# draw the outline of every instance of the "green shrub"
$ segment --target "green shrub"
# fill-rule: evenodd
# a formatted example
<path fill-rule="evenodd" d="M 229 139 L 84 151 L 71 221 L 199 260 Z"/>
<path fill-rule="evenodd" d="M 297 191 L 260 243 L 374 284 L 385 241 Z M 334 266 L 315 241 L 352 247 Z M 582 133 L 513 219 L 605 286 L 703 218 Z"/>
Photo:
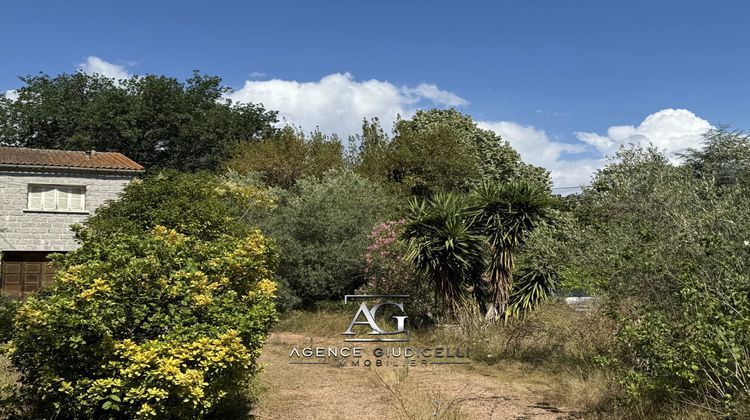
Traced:
<path fill-rule="evenodd" d="M 507 318 L 511 317 L 520 318 L 529 315 L 532 311 L 551 298 L 556 291 L 559 284 L 559 276 L 557 272 L 550 267 L 535 267 L 521 272 L 516 283 L 513 287 L 505 314 Z"/>
<path fill-rule="evenodd" d="M 4 292 L 0 292 L 0 343 L 8 341 L 10 338 L 14 328 L 14 318 L 17 310 L 21 302 Z"/>
<path fill-rule="evenodd" d="M 272 279 L 276 256 L 274 247 L 256 230 L 241 238 L 227 235 L 216 236 L 212 241 L 203 241 L 157 225 L 152 232 L 140 235 L 122 234 L 105 237 L 89 237 L 80 249 L 67 255 L 50 289 L 28 299 L 19 309 L 10 353 L 14 365 L 21 371 L 25 400 L 36 408 L 35 417 L 92 418 L 195 418 L 222 408 L 228 402 L 235 403 L 244 393 L 244 386 L 256 368 L 256 358 L 276 314 L 273 301 L 276 284 Z"/>
<path fill-rule="evenodd" d="M 111 201 L 99 208 L 85 224 L 86 230 L 102 235 L 121 233 L 138 234 L 151 229 L 158 225 L 173 229 L 182 234 L 208 240 L 226 234 L 241 236 L 246 232 L 246 226 L 237 221 L 240 210 L 233 201 L 248 191 L 238 191 L 239 187 L 208 173 L 190 174 L 167 170 L 152 175 L 142 180 L 136 180 L 127 185 L 117 201 Z"/>
<path fill-rule="evenodd" d="M 306 178 L 299 181 L 294 194 L 287 194 L 283 202 L 268 218 L 251 222 L 258 222 L 265 232 L 277 240 L 280 251 L 279 275 L 289 288 L 283 292 L 293 301 L 295 296 L 305 305 L 311 305 L 320 300 L 338 300 L 364 283 L 365 277 L 364 255 L 368 244 L 368 233 L 377 222 L 385 220 L 392 211 L 392 201 L 389 195 L 378 185 L 350 171 L 330 171 L 320 181 L 316 178 Z"/>
<path fill-rule="evenodd" d="M 569 217 L 555 209 L 551 209 L 548 223 L 538 226 L 529 236 L 526 242 L 519 252 L 517 271 L 508 306 L 506 317 L 522 318 L 528 315 L 539 306 L 559 294 L 564 294 L 570 291 L 570 282 L 562 282 L 567 279 L 568 272 L 560 273 L 565 266 L 566 258 L 566 236 L 570 229 Z"/>
<path fill-rule="evenodd" d="M 621 150 L 615 161 L 598 174 L 591 188 L 586 189 L 575 212 L 581 224 L 580 236 L 569 247 L 575 249 L 568 264 L 602 288 L 609 300 L 609 311 L 618 324 L 618 347 L 611 359 L 621 372 L 620 381 L 630 396 L 630 402 L 644 410 L 683 406 L 685 402 L 728 416 L 739 417 L 750 393 L 750 267 L 750 204 L 748 187 L 740 183 L 725 184 L 703 176 L 696 178 L 693 169 L 670 164 L 666 157 L 654 150 L 637 148 Z"/>

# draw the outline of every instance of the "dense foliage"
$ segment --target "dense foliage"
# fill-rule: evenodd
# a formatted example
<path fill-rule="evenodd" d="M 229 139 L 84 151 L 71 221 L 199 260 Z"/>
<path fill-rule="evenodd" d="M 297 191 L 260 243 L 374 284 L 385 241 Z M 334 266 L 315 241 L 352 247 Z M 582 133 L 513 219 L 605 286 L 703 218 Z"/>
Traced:
<path fill-rule="evenodd" d="M 578 251 L 569 262 L 603 292 L 610 302 L 610 311 L 619 324 L 619 353 L 613 359 L 622 371 L 621 381 L 637 404 L 662 404 L 684 401 L 729 415 L 745 417 L 750 391 L 750 268 L 750 204 L 747 187 L 739 183 L 720 182 L 708 171 L 693 172 L 699 162 L 690 162 L 690 166 L 674 166 L 657 150 L 636 148 L 622 150 L 615 161 L 599 173 L 591 187 L 586 190 L 575 213 L 580 223 L 579 237 L 570 244 Z M 699 167 L 711 167 L 710 162 L 702 162 Z"/>
<path fill-rule="evenodd" d="M 527 164 L 522 161 L 519 154 L 504 140 L 497 134 L 490 130 L 479 128 L 474 120 L 469 116 L 461 113 L 454 109 L 432 109 L 430 110 L 419 110 L 412 118 L 398 121 L 394 129 L 398 136 L 417 135 L 447 129 L 453 132 L 465 148 L 477 170 L 480 179 L 496 181 L 507 181 L 513 179 L 523 178 L 532 179 L 546 185 L 549 181 L 548 175 L 545 169 Z"/>
<path fill-rule="evenodd" d="M 33 416 L 49 416 L 101 418 L 192 418 L 212 412 L 242 396 L 243 386 L 254 369 L 258 351 L 275 316 L 273 301 L 276 286 L 273 277 L 275 250 L 258 231 L 243 238 L 223 236 L 207 242 L 158 226 L 150 233 L 139 235 L 117 235 L 104 238 L 89 238 L 80 249 L 65 257 L 64 266 L 47 292 L 30 298 L 19 310 L 11 350 L 12 363 L 22 372 L 25 395 L 37 410 Z"/>
<path fill-rule="evenodd" d="M 386 135 L 376 120 L 364 122 L 362 135 L 357 138 L 358 146 L 355 162 L 358 171 L 378 181 L 395 186 L 399 192 L 427 197 L 436 192 L 466 192 L 474 182 L 483 179 L 504 182 L 515 179 L 525 179 L 549 186 L 549 177 L 544 169 L 525 164 L 509 144 L 492 131 L 479 128 L 471 118 L 454 110 L 433 110 L 419 111 L 410 119 L 396 121 L 392 138 Z"/>
<path fill-rule="evenodd" d="M 335 137 L 327 137 L 319 132 L 315 132 L 308 137 L 301 131 L 289 126 L 281 130 L 273 136 L 254 143 L 242 143 L 237 146 L 226 166 L 230 169 L 240 174 L 259 173 L 266 184 L 273 187 L 292 188 L 298 179 L 311 176 L 320 177 L 327 171 L 333 169 L 342 169 L 345 165 L 342 143 Z"/>
<path fill-rule="evenodd" d="M 126 186 L 118 199 L 100 207 L 92 217 L 87 220 L 84 231 L 78 236 L 91 235 L 107 235 L 119 233 L 129 233 L 134 234 L 152 229 L 158 225 L 164 226 L 186 235 L 206 240 L 210 240 L 225 234 L 234 235 L 242 235 L 249 227 L 239 221 L 239 217 L 251 207 L 271 208 L 274 204 L 273 197 L 266 189 L 250 184 L 241 184 L 228 179 L 223 180 L 207 173 L 183 173 L 167 170 L 152 174 L 143 180 L 137 179 Z"/>
<path fill-rule="evenodd" d="M 412 201 L 401 236 L 408 244 L 408 259 L 414 264 L 414 268 L 432 280 L 444 304 L 455 314 L 459 308 L 465 305 L 467 291 L 471 291 L 475 301 L 488 319 L 495 320 L 507 313 L 512 290 L 515 254 L 519 252 L 535 229 L 546 224 L 553 201 L 544 186 L 526 181 L 513 181 L 502 184 L 485 181 L 473 187 L 470 194 L 464 196 L 451 193 L 439 193 L 428 199 Z M 550 288 L 522 288 L 532 293 L 550 291 Z M 530 297 L 530 301 L 539 301 L 541 297 Z M 525 305 L 529 309 L 534 305 Z"/>
<path fill-rule="evenodd" d="M 482 290 L 481 277 L 484 267 L 483 254 L 485 239 L 471 222 L 475 214 L 469 206 L 466 197 L 450 193 L 440 193 L 429 199 L 412 201 L 401 236 L 408 246 L 407 258 L 413 264 L 415 269 L 431 280 L 442 305 L 453 315 L 465 304 L 467 290 L 473 290 L 476 294 Z"/>
<path fill-rule="evenodd" d="M 365 282 L 365 264 L 364 257 L 368 242 L 368 233 L 375 224 L 387 219 L 393 210 L 393 200 L 380 186 L 350 171 L 328 172 L 321 179 L 307 178 L 299 180 L 293 193 L 287 193 L 278 207 L 267 216 L 256 220 L 266 232 L 277 240 L 281 253 L 279 275 L 291 293 L 308 306 L 318 300 L 338 300 Z"/>
<path fill-rule="evenodd" d="M 525 244 L 528 237 L 537 227 L 544 224 L 550 219 L 549 214 L 553 201 L 544 185 L 520 181 L 516 181 L 500 184 L 484 180 L 472 190 L 473 206 L 478 212 L 473 222 L 478 230 L 485 235 L 489 250 L 487 270 L 489 283 L 489 296 L 486 316 L 491 320 L 505 313 L 513 287 L 513 273 L 515 266 L 515 256 Z M 539 278 L 527 275 L 526 279 Z M 532 292 L 540 289 L 530 288 Z"/>
<path fill-rule="evenodd" d="M 427 110 L 397 121 L 389 134 L 374 120 L 366 121 L 346 154 L 338 137 L 291 127 L 276 130 L 276 113 L 258 105 L 230 103 L 219 78 L 197 74 L 186 81 L 151 75 L 117 81 L 80 73 L 24 77 L 16 101 L 0 96 L 0 144 L 56 149 L 120 151 L 149 168 L 148 176 L 128 184 L 118 200 L 105 204 L 76 232 L 83 247 L 59 260 L 62 268 L 51 288 L 20 304 L 0 296 L 1 339 L 11 338 L 9 354 L 22 375 L 22 387 L 10 392 L 26 405 L 0 401 L 17 415 L 30 408 L 32 417 L 101 418 L 227 416 L 228 407 L 242 400 L 243 386 L 256 370 L 255 360 L 278 307 L 310 306 L 354 292 L 410 295 L 409 320 L 427 324 L 453 317 L 459 332 L 490 357 L 501 344 L 501 354 L 544 358 L 568 341 L 593 343 L 579 355 L 567 348 L 561 353 L 590 368 L 594 360 L 616 375 L 620 390 L 629 396 L 625 406 L 644 416 L 681 404 L 703 408 L 718 416 L 750 418 L 750 159 L 750 139 L 746 132 L 718 129 L 707 132 L 702 147 L 686 151 L 679 162 L 655 149 L 636 146 L 621 149 L 581 195 L 553 199 L 547 171 L 525 163 L 506 141 L 456 110 Z M 571 309 L 558 304 L 547 305 L 555 316 L 535 311 L 558 293 L 593 293 L 607 313 L 570 315 Z M 590 320 L 595 331 L 565 323 L 572 319 Z M 563 324 L 565 340 L 552 339 Z M 199 170 L 228 170 L 221 177 Z M 506 323 L 485 322 L 505 315 Z M 462 309 L 480 308 L 483 316 Z"/>
<path fill-rule="evenodd" d="M 13 320 L 20 303 L 17 299 L 4 292 L 0 292 L 0 343 L 7 342 L 11 337 L 13 332 L 14 326 Z"/>
<path fill-rule="evenodd" d="M 715 129 L 707 133 L 704 137 L 703 147 L 689 150 L 683 155 L 685 162 L 693 171 L 696 177 L 706 179 L 712 179 L 719 185 L 743 184 L 750 185 L 750 143 L 747 138 L 748 133 L 737 131 L 728 131 L 724 129 Z"/>
<path fill-rule="evenodd" d="M 275 271 L 277 259 L 275 244 L 253 227 L 240 222 L 240 214 L 274 207 L 274 198 L 267 189 L 203 173 L 191 174 L 165 170 L 128 184 L 118 200 L 104 204 L 83 225 L 75 228 L 83 246 L 56 261 L 61 266 L 51 287 L 27 300 L 16 313 L 9 349 L 13 364 L 22 376 L 20 395 L 11 394 L 12 401 L 3 401 L 3 407 L 16 416 L 24 413 L 30 417 L 99 418 L 192 418 L 207 415 L 244 415 L 247 411 L 247 385 L 256 368 L 255 361 L 270 326 L 275 319 Z"/>
<path fill-rule="evenodd" d="M 20 78 L 25 84 L 17 89 L 18 100 L 0 99 L 0 145 L 53 149 L 115 151 L 122 153 L 149 169 L 170 168 L 189 171 L 217 169 L 221 161 L 228 158 L 232 146 L 273 134 L 276 113 L 254 104 L 235 104 L 221 99 L 229 90 L 222 86 L 220 78 L 197 73 L 185 82 L 166 76 L 146 75 L 119 81 L 79 72 L 51 77 L 45 74 Z"/>

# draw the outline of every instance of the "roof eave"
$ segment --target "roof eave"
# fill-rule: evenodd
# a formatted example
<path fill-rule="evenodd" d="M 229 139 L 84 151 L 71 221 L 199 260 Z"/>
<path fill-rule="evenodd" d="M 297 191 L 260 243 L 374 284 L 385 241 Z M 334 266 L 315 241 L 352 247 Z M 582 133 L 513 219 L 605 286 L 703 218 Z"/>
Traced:
<path fill-rule="evenodd" d="M 98 172 L 111 173 L 134 174 L 144 173 L 146 169 L 134 169 L 112 168 L 92 168 L 68 166 L 42 165 L 10 164 L 0 164 L 0 170 L 5 170 L 12 169 L 19 170 L 42 171 L 61 171 L 84 172 Z"/>

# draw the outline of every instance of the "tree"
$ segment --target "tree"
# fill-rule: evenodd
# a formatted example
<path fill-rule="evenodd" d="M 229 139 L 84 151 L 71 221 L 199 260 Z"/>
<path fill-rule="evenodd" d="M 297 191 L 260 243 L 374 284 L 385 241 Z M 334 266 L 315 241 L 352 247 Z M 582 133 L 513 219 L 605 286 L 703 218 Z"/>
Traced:
<path fill-rule="evenodd" d="M 266 184 L 274 187 L 291 188 L 300 178 L 311 176 L 320 178 L 328 170 L 342 169 L 345 165 L 342 144 L 336 136 L 328 137 L 317 131 L 307 137 L 300 131 L 288 125 L 270 138 L 265 138 L 257 142 L 238 144 L 226 166 L 240 174 L 248 174 L 254 172 L 260 173 Z"/>
<path fill-rule="evenodd" d="M 472 192 L 473 200 L 478 213 L 475 223 L 478 230 L 486 235 L 489 247 L 489 263 L 487 269 L 490 286 L 491 302 L 486 314 L 487 319 L 495 319 L 504 313 L 510 298 L 513 285 L 514 255 L 525 243 L 527 238 L 538 226 L 549 220 L 549 210 L 552 205 L 552 199 L 545 186 L 524 181 L 515 181 L 503 184 L 499 184 L 489 181 L 482 181 Z"/>
<path fill-rule="evenodd" d="M 548 174 L 541 167 L 535 170 L 522 162 L 519 155 L 509 144 L 493 131 L 479 128 L 470 116 L 461 113 L 454 109 L 432 109 L 428 110 L 420 110 L 410 119 L 397 121 L 393 130 L 398 134 L 407 133 L 434 132 L 435 128 L 444 127 L 450 128 L 460 140 L 476 165 L 478 178 L 498 181 L 507 181 L 522 176 L 534 175 L 541 177 L 542 181 L 547 182 Z"/>
<path fill-rule="evenodd" d="M 471 184 L 481 179 L 491 179 L 502 183 L 514 179 L 532 179 L 549 186 L 549 175 L 544 169 L 524 164 L 515 150 L 495 133 L 489 130 L 480 129 L 470 117 L 453 110 L 418 111 L 412 119 L 396 121 L 392 138 L 388 138 L 380 127 L 378 120 L 364 121 L 362 135 L 354 140 L 360 144 L 355 162 L 358 171 L 370 177 L 396 185 L 404 192 L 426 197 L 435 192 L 467 192 Z"/>
<path fill-rule="evenodd" d="M 374 118 L 370 120 L 363 119 L 362 126 L 362 133 L 349 138 L 350 149 L 348 157 L 352 167 L 356 168 L 357 172 L 382 182 L 389 181 L 389 169 L 388 150 L 390 139 L 384 131 L 378 118 Z"/>
<path fill-rule="evenodd" d="M 150 169 L 171 168 L 188 171 L 217 169 L 220 162 L 226 158 L 234 145 L 268 136 L 275 131 L 276 113 L 264 109 L 261 105 L 234 103 L 222 99 L 229 89 L 222 86 L 220 78 L 196 73 L 184 83 L 172 77 L 152 75 L 140 76 L 118 81 L 101 76 L 79 72 L 51 77 L 44 74 L 20 78 L 26 84 L 17 90 L 18 100 L 0 100 L 0 144 L 25 147 L 56 149 L 114 151 L 120 152 Z"/>
<path fill-rule="evenodd" d="M 727 185 L 741 183 L 750 186 L 750 138 L 748 133 L 740 131 L 729 131 L 723 128 L 708 131 L 704 136 L 703 147 L 698 149 L 690 149 L 682 155 L 688 167 L 692 169 L 695 175 L 700 178 L 713 178 L 718 185 Z"/>
<path fill-rule="evenodd" d="M 426 197 L 437 192 L 459 192 L 467 189 L 470 182 L 479 177 L 478 167 L 456 131 L 449 126 L 438 126 L 429 130 L 411 131 L 404 130 L 393 139 L 388 156 L 389 161 L 388 174 L 390 180 L 401 186 L 410 194 Z"/>
<path fill-rule="evenodd" d="M 464 290 L 471 289 L 477 302 L 485 312 L 487 319 L 495 320 L 506 311 L 513 287 L 513 275 L 515 254 L 525 245 L 526 241 L 537 228 L 551 220 L 550 211 L 553 202 L 548 191 L 544 186 L 526 181 L 514 181 L 503 184 L 485 181 L 475 187 L 469 195 L 464 196 L 448 193 L 439 193 L 428 199 L 412 199 L 401 237 L 408 242 L 408 258 L 418 270 L 434 281 L 444 304 L 454 313 L 463 302 Z M 530 292 L 532 296 L 517 295 L 517 300 L 538 301 L 551 286 L 557 275 L 541 267 L 526 267 L 524 287 L 519 293 Z M 483 281 L 483 273 L 488 281 Z M 527 308 L 533 305 L 525 304 Z"/>
<path fill-rule="evenodd" d="M 439 193 L 428 199 L 412 199 L 401 237 L 407 242 L 409 250 L 407 256 L 416 269 L 432 280 L 439 299 L 453 314 L 465 303 L 466 290 L 473 288 L 475 293 L 479 292 L 481 275 L 483 268 L 484 237 L 470 224 L 474 214 L 463 197 L 450 193 Z"/>
<path fill-rule="evenodd" d="M 368 243 L 368 234 L 374 225 L 387 219 L 393 213 L 394 203 L 392 198 L 380 185 L 350 171 L 329 171 L 320 179 L 313 177 L 303 178 L 298 181 L 296 187 L 282 195 L 279 206 L 267 216 L 251 221 L 277 240 L 281 253 L 279 274 L 283 283 L 288 289 L 279 292 L 291 292 L 289 298 L 298 297 L 303 305 L 309 306 L 320 300 L 339 300 L 347 293 L 351 293 L 365 282 L 365 266 L 364 257 Z"/>

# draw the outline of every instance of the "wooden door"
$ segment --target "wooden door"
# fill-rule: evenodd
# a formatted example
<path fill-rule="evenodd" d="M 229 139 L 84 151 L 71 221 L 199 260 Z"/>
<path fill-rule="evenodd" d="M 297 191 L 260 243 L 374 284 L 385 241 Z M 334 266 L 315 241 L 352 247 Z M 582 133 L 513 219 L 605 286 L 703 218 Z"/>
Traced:
<path fill-rule="evenodd" d="M 23 296 L 22 275 L 22 262 L 4 260 L 2 263 L 2 290 L 12 296 L 20 298 Z"/>
<path fill-rule="evenodd" d="M 2 267 L 2 289 L 10 295 L 19 298 L 24 298 L 29 294 L 37 291 L 51 283 L 54 276 L 54 270 L 51 266 L 47 258 L 50 253 L 42 252 L 8 252 L 3 254 Z"/>

